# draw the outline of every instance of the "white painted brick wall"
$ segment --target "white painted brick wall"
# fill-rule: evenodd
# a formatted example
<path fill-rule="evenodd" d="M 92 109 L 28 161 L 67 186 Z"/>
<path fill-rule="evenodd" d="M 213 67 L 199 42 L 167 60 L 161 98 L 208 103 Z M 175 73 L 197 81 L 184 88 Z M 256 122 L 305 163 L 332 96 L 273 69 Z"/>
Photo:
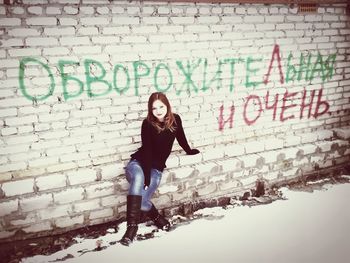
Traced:
<path fill-rule="evenodd" d="M 165 207 L 170 205 L 166 200 L 189 202 L 197 194 L 200 198 L 213 197 L 251 187 L 259 177 L 271 183 L 294 178 L 304 173 L 313 171 L 313 165 L 325 168 L 332 166 L 333 158 L 339 165 L 349 160 L 348 141 L 342 129 L 350 125 L 349 108 L 350 64 L 348 55 L 350 26 L 345 5 L 320 5 L 316 14 L 299 14 L 297 7 L 278 5 L 181 3 L 72 0 L 29 1 L 8 6 L 0 2 L 0 218 L 6 224 L 0 238 L 12 238 L 16 230 L 22 229 L 27 235 L 64 228 L 70 229 L 121 217 L 125 211 L 127 184 L 123 170 L 132 153 L 140 146 L 140 125 L 146 116 L 147 102 L 150 93 L 162 88 L 168 96 L 174 111 L 181 115 L 189 144 L 202 152 L 198 155 L 188 157 L 176 142 L 166 167 L 156 201 Z M 329 70 L 331 65 L 317 65 L 318 53 L 325 64 L 329 55 L 336 54 L 334 72 L 322 78 L 322 70 Z M 309 118 L 309 107 L 305 106 L 302 120 L 300 114 L 304 88 L 308 92 L 304 104 L 311 102 L 311 90 L 315 91 Z M 310 54 L 310 68 L 307 73 L 298 75 L 301 54 L 306 64 Z M 20 81 L 20 61 L 28 57 L 37 59 L 25 65 L 22 87 Z M 65 99 L 63 77 L 67 77 L 66 91 L 73 97 Z M 327 102 L 330 109 L 316 118 L 316 109 L 321 114 Z M 63 76 L 59 64 L 64 60 L 72 65 L 65 65 Z M 97 61 L 98 65 L 85 65 L 88 58 Z M 135 66 L 138 61 L 144 63 L 143 71 Z M 272 100 L 275 94 L 279 95 L 275 109 Z M 284 79 L 281 84 L 278 55 Z M 115 83 L 120 90 L 129 85 L 122 94 L 116 90 Z M 115 65 L 121 66 L 115 79 Z M 343 141 L 333 141 L 337 133 Z M 230 105 L 235 108 L 230 120 Z M 222 83 L 215 76 L 220 71 Z M 273 53 L 276 44 L 280 52 Z M 92 94 L 88 94 L 88 79 Z M 271 95 L 266 103 L 267 91 Z M 287 81 L 288 68 L 291 79 Z M 268 84 L 262 81 L 268 76 Z M 249 95 L 256 99 L 248 101 Z M 322 88 L 322 97 L 317 97 Z"/>

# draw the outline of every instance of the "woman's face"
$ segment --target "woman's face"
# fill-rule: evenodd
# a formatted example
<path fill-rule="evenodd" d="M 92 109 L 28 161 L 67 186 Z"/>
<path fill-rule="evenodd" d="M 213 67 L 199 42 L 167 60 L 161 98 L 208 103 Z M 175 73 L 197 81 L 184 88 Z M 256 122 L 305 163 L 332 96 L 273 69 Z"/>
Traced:
<path fill-rule="evenodd" d="M 155 100 L 153 103 L 152 108 L 152 112 L 155 117 L 161 122 L 163 122 L 165 117 L 167 113 L 167 108 L 165 104 L 159 100 Z"/>

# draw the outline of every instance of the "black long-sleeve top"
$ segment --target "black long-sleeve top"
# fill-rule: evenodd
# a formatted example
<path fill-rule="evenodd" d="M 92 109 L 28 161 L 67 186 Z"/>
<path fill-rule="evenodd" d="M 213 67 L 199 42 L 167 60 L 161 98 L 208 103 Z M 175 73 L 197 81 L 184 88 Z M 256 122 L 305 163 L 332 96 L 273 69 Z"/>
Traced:
<path fill-rule="evenodd" d="M 142 167 L 144 173 L 145 179 L 145 185 L 148 186 L 150 182 L 150 172 L 152 167 L 162 172 L 166 166 L 165 163 L 171 152 L 172 148 L 175 138 L 176 138 L 179 144 L 184 150 L 188 154 L 191 150 L 191 149 L 187 141 L 183 128 L 181 119 L 179 115 L 174 114 L 176 124 L 174 133 L 167 129 L 159 133 L 153 125 L 145 118 L 142 124 L 141 133 L 142 146 L 130 157 L 139 161 Z"/>

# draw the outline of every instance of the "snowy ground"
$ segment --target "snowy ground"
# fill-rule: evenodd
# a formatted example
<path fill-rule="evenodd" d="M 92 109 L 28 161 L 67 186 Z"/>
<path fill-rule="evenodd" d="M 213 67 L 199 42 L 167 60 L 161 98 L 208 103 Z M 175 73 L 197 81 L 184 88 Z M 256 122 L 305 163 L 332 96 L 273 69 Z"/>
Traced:
<path fill-rule="evenodd" d="M 350 263 L 350 208 L 349 204 L 350 196 L 350 183 L 344 184 L 324 184 L 321 189 L 312 192 L 292 191 L 286 188 L 280 189 L 287 200 L 278 200 L 266 205 L 251 206 L 239 205 L 229 209 L 217 208 L 208 208 L 196 211 L 204 217 L 178 226 L 171 232 L 155 232 L 154 237 L 146 240 L 136 241 L 128 248 L 117 243 L 110 246 L 110 242 L 119 240 L 125 231 L 126 225 L 122 223 L 118 232 L 111 231 L 107 235 L 94 239 L 82 239 L 76 238 L 77 244 L 48 256 L 40 255 L 23 259 L 21 263 L 31 263 L 64 261 L 65 263 L 116 262 L 128 263 L 132 262 L 177 263 L 181 262 L 218 263 L 307 263 Z M 154 227 L 141 224 L 139 233 L 151 233 Z M 102 248 L 99 252 L 96 247 Z"/>

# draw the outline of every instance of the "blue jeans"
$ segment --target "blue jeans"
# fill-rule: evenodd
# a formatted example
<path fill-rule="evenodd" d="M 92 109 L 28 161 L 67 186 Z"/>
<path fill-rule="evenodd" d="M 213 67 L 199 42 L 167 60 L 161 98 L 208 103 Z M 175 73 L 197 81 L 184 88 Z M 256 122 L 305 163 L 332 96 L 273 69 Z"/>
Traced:
<path fill-rule="evenodd" d="M 137 195 L 142 196 L 141 211 L 148 211 L 152 208 L 152 204 L 150 200 L 152 196 L 158 187 L 160 183 L 162 175 L 162 172 L 156 169 L 151 168 L 151 175 L 150 182 L 149 186 L 145 189 L 144 184 L 144 174 L 142 168 L 140 164 L 137 160 L 133 159 L 127 164 L 126 169 L 126 178 L 130 185 L 128 193 L 130 195 Z"/>

